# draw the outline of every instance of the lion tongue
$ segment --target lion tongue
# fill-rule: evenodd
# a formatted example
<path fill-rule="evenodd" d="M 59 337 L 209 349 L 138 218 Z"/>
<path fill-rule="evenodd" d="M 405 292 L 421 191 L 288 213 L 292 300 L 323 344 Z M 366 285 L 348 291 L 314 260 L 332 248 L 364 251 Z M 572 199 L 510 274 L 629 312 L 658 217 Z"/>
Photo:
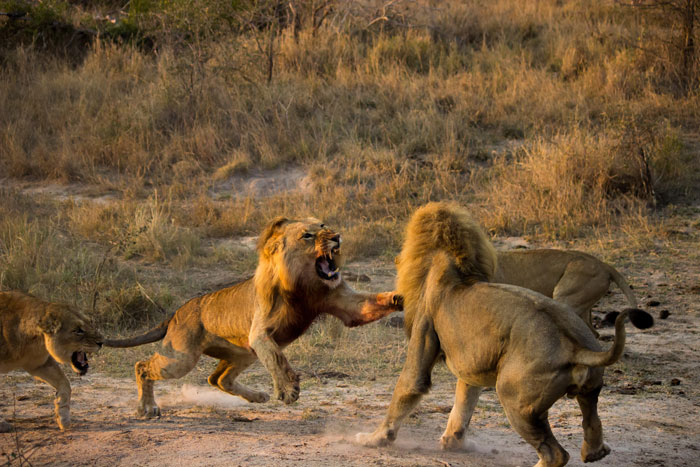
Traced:
<path fill-rule="evenodd" d="M 320 262 L 320 267 L 323 273 L 324 273 L 329 276 L 333 275 L 337 272 L 337 268 L 334 261 L 328 256 L 326 256 L 323 261 Z"/>
<path fill-rule="evenodd" d="M 83 365 L 87 364 L 87 360 L 86 355 L 84 352 L 78 352 L 76 356 L 76 360 L 82 365 Z"/>

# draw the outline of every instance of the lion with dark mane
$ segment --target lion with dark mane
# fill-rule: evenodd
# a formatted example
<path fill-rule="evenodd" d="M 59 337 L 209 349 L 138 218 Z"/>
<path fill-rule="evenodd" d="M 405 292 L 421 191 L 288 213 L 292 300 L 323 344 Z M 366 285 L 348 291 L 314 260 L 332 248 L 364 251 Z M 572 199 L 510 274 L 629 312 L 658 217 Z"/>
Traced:
<path fill-rule="evenodd" d="M 376 294 L 357 293 L 343 281 L 340 270 L 343 261 L 340 235 L 315 219 L 297 220 L 278 218 L 270 223 L 261 234 L 258 245 L 259 262 L 254 276 L 236 285 L 190 300 L 160 325 L 143 335 L 128 339 L 106 340 L 105 345 L 113 347 L 130 347 L 163 339 L 161 350 L 148 360 L 136 362 L 135 370 L 139 393 L 139 415 L 158 416 L 161 412 L 154 400 L 153 381 L 182 377 L 192 369 L 203 354 L 219 359 L 219 364 L 207 381 L 214 387 L 252 402 L 265 402 L 269 399 L 266 393 L 253 390 L 235 381 L 236 377 L 258 358 L 272 376 L 275 397 L 288 405 L 299 398 L 299 379 L 281 350 L 296 339 L 323 313 L 333 315 L 350 327 L 369 323 L 402 308 L 400 297 L 391 292 Z"/>
<path fill-rule="evenodd" d="M 460 448 L 482 387 L 494 387 L 512 427 L 535 448 L 540 459 L 537 466 L 560 466 L 568 463 L 569 455 L 553 436 L 547 417 L 548 409 L 563 395 L 576 398 L 583 414 L 584 440 L 580 455 L 585 462 L 601 459 L 611 451 L 603 441 L 602 427 L 597 411 L 598 396 L 602 386 L 604 367 L 617 361 L 623 352 L 625 340 L 624 321 L 628 312 L 622 312 L 616 321 L 614 342 L 608 351 L 604 351 L 587 325 L 572 309 L 538 293 L 510 285 L 489 283 L 496 269 L 496 254 L 487 237 L 464 209 L 448 203 L 431 203 L 417 210 L 409 221 L 406 237 L 398 263 L 397 292 L 403 295 L 409 341 L 405 365 L 396 385 L 385 420 L 374 433 L 359 433 L 356 438 L 359 443 L 369 446 L 386 445 L 394 440 L 403 420 L 430 388 L 432 368 L 441 357 L 458 380 L 454 406 L 441 441 L 444 448 Z"/>

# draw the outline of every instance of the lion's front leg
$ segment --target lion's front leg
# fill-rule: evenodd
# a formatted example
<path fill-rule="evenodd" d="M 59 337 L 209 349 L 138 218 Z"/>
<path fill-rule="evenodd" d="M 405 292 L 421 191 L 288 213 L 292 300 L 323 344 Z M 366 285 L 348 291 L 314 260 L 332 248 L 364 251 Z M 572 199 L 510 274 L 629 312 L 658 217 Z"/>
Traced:
<path fill-rule="evenodd" d="M 62 430 L 69 428 L 71 423 L 70 410 L 70 406 L 71 390 L 69 382 L 59 365 L 53 358 L 49 358 L 45 364 L 38 368 L 27 370 L 29 374 L 42 381 L 50 385 L 56 389 L 55 408 L 55 415 L 58 426 Z"/>
<path fill-rule="evenodd" d="M 291 367 L 281 350 L 269 335 L 263 335 L 251 336 L 250 341 L 251 346 L 256 353 L 261 362 L 272 376 L 274 389 L 275 398 L 282 401 L 286 404 L 291 404 L 297 400 L 300 392 L 299 377 Z"/>
<path fill-rule="evenodd" d="M 474 410 L 477 404 L 482 388 L 474 386 L 470 386 L 462 380 L 458 380 L 456 387 L 455 402 L 449 417 L 446 429 L 440 440 L 441 447 L 445 450 L 459 450 L 464 448 L 464 437 L 467 430 Z"/>
<path fill-rule="evenodd" d="M 344 283 L 333 292 L 325 306 L 327 313 L 337 317 L 348 327 L 353 327 L 367 324 L 382 318 L 393 312 L 403 310 L 403 297 L 395 292 L 386 292 L 375 294 L 357 293 Z"/>
<path fill-rule="evenodd" d="M 272 338 L 268 331 L 265 317 L 257 311 L 256 312 L 249 336 L 250 347 L 255 351 L 258 358 L 270 374 L 273 380 L 274 392 L 276 398 L 282 401 L 286 404 L 291 404 L 297 400 L 300 392 L 299 377 L 293 369 L 282 352 L 282 350 Z"/>
<path fill-rule="evenodd" d="M 397 382 L 385 420 L 373 433 L 358 433 L 355 438 L 356 442 L 363 445 L 373 447 L 388 445 L 396 439 L 397 433 L 402 422 L 419 402 L 422 396 L 428 392 L 431 384 L 431 372 L 440 350 L 439 342 L 431 321 L 427 317 L 423 317 L 415 326 L 409 344 L 405 365 Z"/>

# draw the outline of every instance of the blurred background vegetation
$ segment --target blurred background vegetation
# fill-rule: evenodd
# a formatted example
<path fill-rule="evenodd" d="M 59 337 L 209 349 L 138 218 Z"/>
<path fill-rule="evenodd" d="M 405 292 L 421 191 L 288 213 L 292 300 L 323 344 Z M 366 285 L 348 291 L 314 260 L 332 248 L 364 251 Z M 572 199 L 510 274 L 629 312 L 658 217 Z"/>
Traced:
<path fill-rule="evenodd" d="M 629 252 L 647 251 L 668 235 L 664 222 L 699 205 L 700 73 L 696 1 L 493 1 L 173 0 L 0 0 L 0 271 L 0 289 L 18 289 L 92 309 L 99 323 L 111 330 L 127 330 L 152 324 L 162 316 L 149 297 L 171 310 L 194 295 L 225 286 L 254 272 L 254 238 L 267 220 L 277 215 L 320 217 L 341 230 L 356 272 L 365 273 L 372 259 L 390 267 L 400 245 L 404 222 L 416 207 L 430 200 L 451 199 L 468 205 L 493 236 L 523 235 L 538 244 L 589 247 L 606 257 L 614 247 Z M 325 327 L 308 339 L 334 339 L 341 332 Z"/>

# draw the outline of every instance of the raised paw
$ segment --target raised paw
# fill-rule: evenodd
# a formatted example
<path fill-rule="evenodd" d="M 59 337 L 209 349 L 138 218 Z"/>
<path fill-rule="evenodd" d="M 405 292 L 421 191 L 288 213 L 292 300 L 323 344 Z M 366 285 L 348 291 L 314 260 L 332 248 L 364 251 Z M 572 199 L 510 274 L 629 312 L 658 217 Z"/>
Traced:
<path fill-rule="evenodd" d="M 379 447 L 386 446 L 392 443 L 393 439 L 385 434 L 380 432 L 376 432 L 372 433 L 357 433 L 355 436 L 355 442 L 363 446 L 370 447 Z"/>
<path fill-rule="evenodd" d="M 585 463 L 598 461 L 608 455 L 611 451 L 610 447 L 603 442 L 601 447 L 595 451 L 590 448 L 588 444 L 584 442 L 583 446 L 581 450 L 581 455 L 582 459 Z"/>
<path fill-rule="evenodd" d="M 161 416 L 161 412 L 160 408 L 156 405 L 144 404 L 140 404 L 137 410 L 137 416 L 148 418 L 156 418 Z"/>
<path fill-rule="evenodd" d="M 403 310 L 403 296 L 394 292 L 385 292 L 377 294 L 376 301 L 377 305 L 385 307 L 391 307 L 398 311 Z"/>
<path fill-rule="evenodd" d="M 453 435 L 443 435 L 440 440 L 441 449 L 447 451 L 460 451 L 465 449 L 465 445 L 464 438 L 459 438 Z"/>

